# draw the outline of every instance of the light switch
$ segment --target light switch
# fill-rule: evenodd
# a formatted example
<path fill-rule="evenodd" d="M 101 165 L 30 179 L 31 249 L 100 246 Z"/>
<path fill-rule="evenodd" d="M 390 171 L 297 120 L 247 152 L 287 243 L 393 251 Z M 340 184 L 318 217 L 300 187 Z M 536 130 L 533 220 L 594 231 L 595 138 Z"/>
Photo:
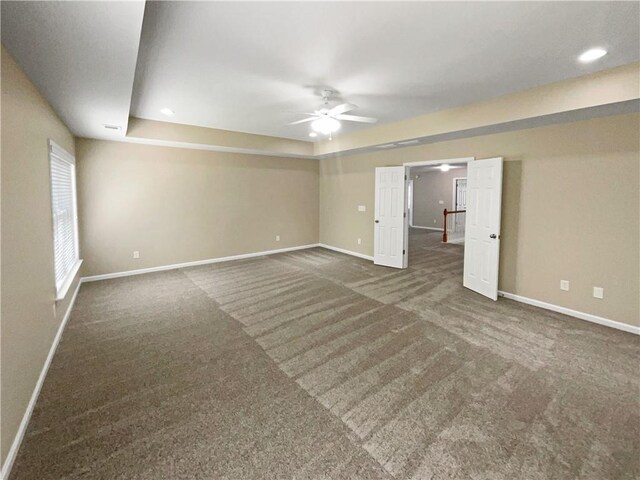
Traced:
<path fill-rule="evenodd" d="M 602 287 L 593 287 L 593 296 L 594 298 L 603 299 L 604 294 L 603 289 Z"/>
<path fill-rule="evenodd" d="M 442 204 L 443 206 L 444 202 L 443 200 L 439 200 L 439 202 L 438 202 L 441 206 Z"/>
<path fill-rule="evenodd" d="M 569 291 L 570 287 L 570 284 L 568 280 L 561 280 L 560 283 L 560 289 L 564 291 Z"/>
<path fill-rule="evenodd" d="M 366 206 L 364 205 L 359 205 L 358 207 L 358 211 L 361 212 L 365 212 L 366 210 Z"/>

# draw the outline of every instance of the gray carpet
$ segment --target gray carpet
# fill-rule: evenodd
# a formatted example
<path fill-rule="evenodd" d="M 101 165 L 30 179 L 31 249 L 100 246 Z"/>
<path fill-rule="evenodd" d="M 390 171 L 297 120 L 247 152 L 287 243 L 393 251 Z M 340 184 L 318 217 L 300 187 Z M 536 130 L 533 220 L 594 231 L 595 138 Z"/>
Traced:
<path fill-rule="evenodd" d="M 495 303 L 461 287 L 462 246 L 439 244 L 438 234 L 419 232 L 411 235 L 410 268 L 402 271 L 373 266 L 370 262 L 319 248 L 253 259 L 84 284 L 58 349 L 10 479 L 578 479 L 631 479 L 640 477 L 640 342 L 636 336 L 503 299 Z"/>

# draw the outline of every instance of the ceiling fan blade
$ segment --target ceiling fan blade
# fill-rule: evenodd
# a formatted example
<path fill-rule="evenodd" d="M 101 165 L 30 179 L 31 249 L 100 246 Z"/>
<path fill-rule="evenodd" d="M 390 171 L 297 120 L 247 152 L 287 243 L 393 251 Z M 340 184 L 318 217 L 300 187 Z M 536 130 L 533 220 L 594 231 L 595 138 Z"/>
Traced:
<path fill-rule="evenodd" d="M 300 120 L 285 124 L 287 125 L 294 125 L 312 121 L 316 119 L 317 117 L 315 116 L 313 116 L 311 117 Z"/>
<path fill-rule="evenodd" d="M 352 104 L 346 103 L 339 105 L 330 109 L 328 113 L 331 116 L 339 115 L 345 113 L 354 109 L 358 107 L 357 106 Z"/>
<path fill-rule="evenodd" d="M 361 116 L 349 115 L 345 115 L 339 114 L 341 115 L 335 115 L 334 118 L 341 120 L 358 122 L 369 123 L 376 123 L 378 119 L 374 118 Z"/>

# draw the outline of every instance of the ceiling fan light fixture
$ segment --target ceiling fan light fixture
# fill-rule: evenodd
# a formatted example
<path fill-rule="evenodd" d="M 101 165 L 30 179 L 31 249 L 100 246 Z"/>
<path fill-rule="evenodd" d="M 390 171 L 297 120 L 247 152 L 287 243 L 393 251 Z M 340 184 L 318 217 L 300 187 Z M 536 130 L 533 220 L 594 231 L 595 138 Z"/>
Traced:
<path fill-rule="evenodd" d="M 316 120 L 311 123 L 311 127 L 315 132 L 320 133 L 327 135 L 335 132 L 340 129 L 341 125 L 339 121 L 333 118 L 326 116 L 324 116 Z"/>

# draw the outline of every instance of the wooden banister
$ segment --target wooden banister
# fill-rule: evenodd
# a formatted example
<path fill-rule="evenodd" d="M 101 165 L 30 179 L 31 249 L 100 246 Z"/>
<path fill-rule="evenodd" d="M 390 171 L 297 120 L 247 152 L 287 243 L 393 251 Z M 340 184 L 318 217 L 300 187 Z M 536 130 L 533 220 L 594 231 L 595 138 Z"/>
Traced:
<path fill-rule="evenodd" d="M 443 239 L 443 243 L 447 243 L 448 239 L 447 232 L 447 215 L 452 214 L 462 213 L 466 213 L 466 210 L 459 210 L 449 211 L 445 208 L 443 212 L 444 218 L 444 222 L 443 228 L 444 226 Z"/>

